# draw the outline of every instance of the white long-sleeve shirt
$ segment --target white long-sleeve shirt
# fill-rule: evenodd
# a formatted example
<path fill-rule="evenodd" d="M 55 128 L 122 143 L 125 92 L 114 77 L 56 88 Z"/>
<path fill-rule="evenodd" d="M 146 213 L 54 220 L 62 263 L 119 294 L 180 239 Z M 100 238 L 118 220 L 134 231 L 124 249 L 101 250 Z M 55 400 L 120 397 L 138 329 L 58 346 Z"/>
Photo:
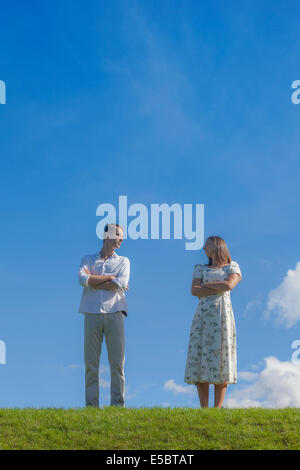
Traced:
<path fill-rule="evenodd" d="M 79 310 L 80 313 L 113 313 L 122 310 L 127 317 L 127 305 L 125 293 L 125 289 L 128 285 L 130 273 L 130 263 L 128 257 L 120 256 L 114 252 L 111 256 L 105 260 L 101 258 L 99 253 L 85 256 L 81 261 L 79 271 L 79 283 L 83 286 L 83 290 Z M 87 285 L 87 282 L 91 274 L 101 275 L 113 275 L 117 277 L 113 280 L 119 287 L 115 290 L 96 289 Z M 88 274 L 84 271 L 86 267 L 92 273 Z"/>

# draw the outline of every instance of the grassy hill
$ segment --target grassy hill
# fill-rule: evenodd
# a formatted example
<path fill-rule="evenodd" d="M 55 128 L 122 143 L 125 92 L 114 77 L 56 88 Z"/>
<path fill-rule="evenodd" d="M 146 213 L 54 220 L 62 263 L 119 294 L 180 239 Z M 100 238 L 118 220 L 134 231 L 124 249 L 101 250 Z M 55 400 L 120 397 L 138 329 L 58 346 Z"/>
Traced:
<path fill-rule="evenodd" d="M 101 409 L 52 409 L 0 409 L 0 449 L 74 449 L 139 450 L 147 449 L 152 450 L 242 449 L 300 449 L 300 409 L 291 408 L 281 409 L 224 409 L 158 408 L 129 408 L 105 407 Z"/>

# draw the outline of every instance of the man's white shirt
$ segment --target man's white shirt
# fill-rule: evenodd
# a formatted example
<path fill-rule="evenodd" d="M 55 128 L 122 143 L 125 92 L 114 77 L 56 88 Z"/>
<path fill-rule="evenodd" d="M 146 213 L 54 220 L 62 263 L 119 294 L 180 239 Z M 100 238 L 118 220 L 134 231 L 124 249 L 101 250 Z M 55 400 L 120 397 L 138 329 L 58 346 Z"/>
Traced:
<path fill-rule="evenodd" d="M 84 256 L 81 261 L 79 271 L 79 283 L 83 286 L 83 290 L 79 310 L 80 313 L 113 313 L 119 311 L 123 311 L 127 316 L 127 303 L 125 293 L 125 289 L 128 285 L 130 273 L 130 263 L 128 257 L 120 256 L 114 252 L 111 256 L 105 260 L 100 258 L 100 253 Z M 112 275 L 116 276 L 113 281 L 118 285 L 118 289 L 112 290 L 97 289 L 86 285 L 91 274 L 102 275 Z M 90 275 L 86 273 L 85 268 L 89 269 Z"/>

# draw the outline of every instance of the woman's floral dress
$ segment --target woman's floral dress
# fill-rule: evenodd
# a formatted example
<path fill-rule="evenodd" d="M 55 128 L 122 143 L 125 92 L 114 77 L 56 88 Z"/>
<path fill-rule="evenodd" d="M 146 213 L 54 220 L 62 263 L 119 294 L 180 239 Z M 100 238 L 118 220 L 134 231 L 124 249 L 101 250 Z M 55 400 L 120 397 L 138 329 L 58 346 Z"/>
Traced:
<path fill-rule="evenodd" d="M 226 382 L 233 383 L 237 383 L 236 334 L 236 330 L 230 295 L 230 290 L 221 294 L 217 294 L 201 297 L 193 319 L 190 335 L 188 353 L 185 371 L 185 382 L 191 384 L 198 382 L 205 382 L 217 384 Z M 194 267 L 193 278 L 198 278 L 202 279 L 203 283 L 211 281 L 222 280 L 226 280 L 229 275 L 233 273 L 239 273 L 242 279 L 239 265 L 236 261 L 232 261 L 229 265 L 219 268 L 211 268 L 205 265 L 198 264 Z"/>

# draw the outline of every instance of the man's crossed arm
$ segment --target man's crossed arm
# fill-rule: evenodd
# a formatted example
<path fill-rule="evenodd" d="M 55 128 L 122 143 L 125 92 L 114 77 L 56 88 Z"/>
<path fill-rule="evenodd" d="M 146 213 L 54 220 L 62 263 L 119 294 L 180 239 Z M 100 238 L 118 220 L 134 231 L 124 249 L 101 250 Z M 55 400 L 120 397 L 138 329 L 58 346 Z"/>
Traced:
<path fill-rule="evenodd" d="M 87 267 L 84 268 L 85 273 L 90 275 L 87 281 L 87 285 L 95 289 L 113 290 L 117 290 L 119 287 L 117 283 L 113 281 L 116 277 L 117 276 L 112 275 L 97 275 L 91 274 Z"/>
<path fill-rule="evenodd" d="M 79 271 L 79 282 L 83 287 L 86 286 L 92 287 L 93 289 L 114 290 L 120 289 L 126 292 L 129 288 L 128 285 L 130 273 L 130 264 L 129 259 L 125 258 L 122 263 L 117 274 L 118 275 L 106 274 L 104 275 L 92 274 L 85 259 L 83 257 Z"/>

